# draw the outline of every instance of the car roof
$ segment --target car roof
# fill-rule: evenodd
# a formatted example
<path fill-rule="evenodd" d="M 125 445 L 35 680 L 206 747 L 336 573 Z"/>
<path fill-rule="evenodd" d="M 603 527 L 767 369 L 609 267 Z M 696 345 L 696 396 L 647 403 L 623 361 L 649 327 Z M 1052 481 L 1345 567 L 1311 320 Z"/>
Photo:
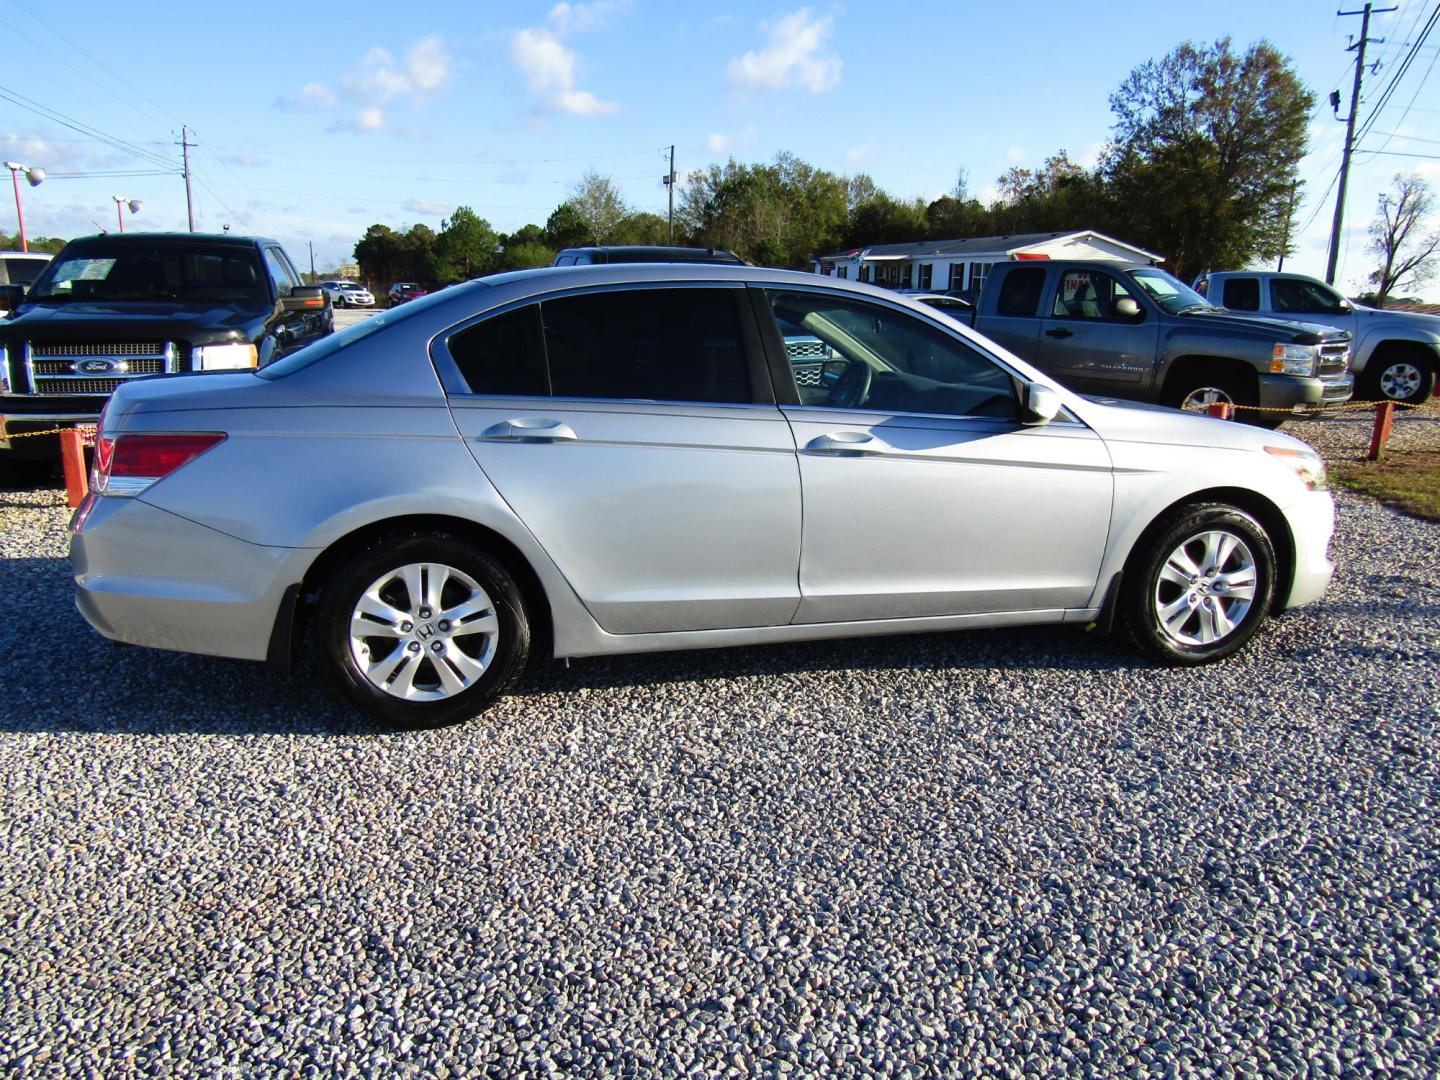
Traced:
<path fill-rule="evenodd" d="M 93 234 L 72 239 L 70 244 L 78 244 L 100 241 L 136 244 L 147 242 L 182 243 L 203 243 L 207 245 L 229 245 L 241 247 L 252 247 L 258 245 L 278 245 L 278 241 L 266 237 L 237 235 L 228 233 L 154 232 L 131 232 L 122 233 L 105 233 Z"/>
<path fill-rule="evenodd" d="M 744 263 L 739 257 L 724 249 L 692 247 L 673 245 L 592 245 L 561 249 L 556 257 L 583 253 L 605 255 L 613 261 L 658 261 L 711 262 L 735 265 Z"/>
<path fill-rule="evenodd" d="M 0 259 L 13 257 L 16 258 L 41 258 L 48 259 L 53 258 L 53 253 L 36 251 L 23 252 L 21 251 L 0 251 Z"/>

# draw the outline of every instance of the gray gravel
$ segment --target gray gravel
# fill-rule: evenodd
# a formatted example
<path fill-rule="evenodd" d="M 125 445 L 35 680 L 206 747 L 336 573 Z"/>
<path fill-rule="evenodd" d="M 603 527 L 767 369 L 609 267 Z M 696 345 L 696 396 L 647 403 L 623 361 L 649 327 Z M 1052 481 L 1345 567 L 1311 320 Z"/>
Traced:
<path fill-rule="evenodd" d="M 1122 647 L 1056 628 L 549 664 L 482 720 L 452 731 L 397 736 L 367 729 L 311 684 L 279 681 L 259 666 L 110 646 L 84 627 L 68 598 L 63 510 L 53 492 L 0 492 L 5 703 L 0 724 L 0 1064 L 20 1074 L 442 1076 L 480 1073 L 925 1074 L 1436 1074 L 1440 1069 L 1440 962 L 1436 742 L 1440 700 L 1440 528 L 1341 495 L 1340 574 L 1326 602 L 1273 623 L 1243 658 L 1198 672 L 1151 669 Z"/>

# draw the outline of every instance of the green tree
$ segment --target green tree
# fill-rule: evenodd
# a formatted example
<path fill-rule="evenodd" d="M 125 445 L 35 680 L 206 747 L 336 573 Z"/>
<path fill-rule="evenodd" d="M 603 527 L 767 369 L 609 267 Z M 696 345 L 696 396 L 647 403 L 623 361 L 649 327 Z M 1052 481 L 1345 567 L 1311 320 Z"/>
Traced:
<path fill-rule="evenodd" d="M 668 243 L 668 227 L 666 218 L 652 212 L 638 211 L 629 214 L 618 222 L 613 231 L 611 242 L 618 244 L 647 245 L 662 245 Z"/>
<path fill-rule="evenodd" d="M 433 288 L 439 282 L 436 233 L 428 226 L 417 222 L 400 239 L 400 263 L 401 273 L 397 280 L 415 280 Z"/>
<path fill-rule="evenodd" d="M 630 212 L 611 178 L 590 170 L 572 190 L 567 201 L 587 224 L 597 243 L 606 244 L 615 242 L 613 238 L 617 228 Z"/>
<path fill-rule="evenodd" d="M 499 258 L 499 270 L 518 270 L 552 265 L 556 252 L 542 243 L 522 242 L 522 243 L 507 245 Z"/>
<path fill-rule="evenodd" d="M 920 199 L 901 201 L 880 190 L 868 200 L 855 207 L 850 215 L 849 226 L 842 247 L 861 247 L 876 244 L 910 242 L 924 239 L 927 233 L 926 203 Z"/>
<path fill-rule="evenodd" d="M 32 237 L 27 237 L 28 248 L 32 252 L 38 252 L 54 254 L 59 252 L 64 246 L 67 241 L 61 238 L 41 237 Z M 19 252 L 21 249 L 20 235 L 0 232 L 0 250 Z"/>
<path fill-rule="evenodd" d="M 1264 40 L 1238 55 L 1226 37 L 1209 46 L 1185 42 L 1161 60 L 1152 60 L 1135 68 L 1110 99 L 1115 116 L 1115 141 L 1101 166 L 1120 230 L 1129 240 L 1164 253 L 1174 273 L 1186 279 L 1209 267 L 1239 267 L 1252 259 L 1274 257 L 1282 249 L 1292 183 L 1307 146 L 1307 121 L 1315 98 L 1294 72 L 1287 57 Z"/>
<path fill-rule="evenodd" d="M 597 240 L 589 223 L 572 203 L 568 201 L 562 203 L 551 213 L 545 225 L 543 241 L 548 246 L 555 249 L 593 245 Z"/>
<path fill-rule="evenodd" d="M 400 238 L 389 226 L 373 223 L 355 246 L 354 255 L 363 279 L 378 283 L 388 283 L 401 278 L 405 271 L 401 264 L 402 255 Z"/>
<path fill-rule="evenodd" d="M 544 244 L 546 240 L 545 228 L 535 224 L 526 224 L 512 234 L 502 234 L 500 240 L 501 246 L 507 248 L 512 245 L 529 244 Z"/>
<path fill-rule="evenodd" d="M 466 206 L 460 206 L 444 222 L 435 244 L 435 266 L 438 279 L 444 282 L 461 281 L 485 274 L 495 265 L 499 238 L 488 222 Z"/>

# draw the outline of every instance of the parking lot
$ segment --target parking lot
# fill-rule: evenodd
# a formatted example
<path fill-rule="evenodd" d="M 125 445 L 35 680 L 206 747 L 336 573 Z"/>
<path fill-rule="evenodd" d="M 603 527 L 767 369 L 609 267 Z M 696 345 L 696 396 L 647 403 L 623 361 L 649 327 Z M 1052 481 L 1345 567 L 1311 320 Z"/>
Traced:
<path fill-rule="evenodd" d="M 4 827 L 0 848 L 0 1058 L 13 1074 L 432 1075 L 514 1071 L 895 1074 L 1174 1071 L 1434 1074 L 1440 1066 L 1439 790 L 1434 749 L 1440 709 L 1440 528 L 1341 493 L 1335 581 L 1325 601 L 1271 622 L 1249 652 L 1221 666 L 1187 671 L 1154 669 L 1121 644 L 1062 628 L 878 639 L 537 665 L 514 695 L 468 726 L 420 734 L 387 734 L 362 723 L 303 674 L 288 682 L 258 665 L 112 646 L 86 627 L 71 603 L 63 495 L 37 488 L 0 492 L 5 706 L 0 732 Z M 1294 431 L 1321 444 L 1355 434 L 1310 424 Z M 1414 423 L 1401 436 L 1434 439 Z"/>

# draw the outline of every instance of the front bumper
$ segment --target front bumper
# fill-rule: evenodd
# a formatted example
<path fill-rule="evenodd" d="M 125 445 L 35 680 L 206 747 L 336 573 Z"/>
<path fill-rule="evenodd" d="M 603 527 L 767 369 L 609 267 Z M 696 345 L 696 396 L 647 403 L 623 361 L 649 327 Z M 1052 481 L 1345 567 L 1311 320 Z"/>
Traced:
<path fill-rule="evenodd" d="M 22 458 L 50 459 L 59 457 L 59 440 L 56 434 L 37 435 L 38 432 L 51 432 L 55 429 L 98 423 L 98 412 L 74 411 L 58 411 L 15 413 L 5 411 L 6 403 L 15 399 L 0 398 L 0 452 L 6 452 Z"/>
<path fill-rule="evenodd" d="M 1337 379 L 1325 379 L 1263 374 L 1258 376 L 1258 403 L 1261 408 L 1305 412 L 1349 401 L 1353 393 L 1353 377 L 1348 373 Z"/>
<path fill-rule="evenodd" d="M 95 497 L 71 537 L 71 559 L 76 587 L 76 605 L 91 626 L 108 638 L 142 646 L 250 660 L 266 660 L 271 635 L 288 585 L 299 582 L 315 553 L 307 549 L 273 548 L 247 543 L 134 498 Z"/>
<path fill-rule="evenodd" d="M 359 296 L 347 292 L 339 302 L 346 306 L 367 307 L 374 306 L 375 302 L 373 295 L 367 294 Z"/>
<path fill-rule="evenodd" d="M 1284 510 L 1294 546 L 1294 569 L 1289 591 L 1282 604 L 1283 608 L 1292 608 L 1313 602 L 1323 595 L 1333 575 L 1335 567 L 1329 556 L 1329 546 L 1334 531 L 1335 511 L 1333 498 L 1327 490 L 1308 493 Z"/>

